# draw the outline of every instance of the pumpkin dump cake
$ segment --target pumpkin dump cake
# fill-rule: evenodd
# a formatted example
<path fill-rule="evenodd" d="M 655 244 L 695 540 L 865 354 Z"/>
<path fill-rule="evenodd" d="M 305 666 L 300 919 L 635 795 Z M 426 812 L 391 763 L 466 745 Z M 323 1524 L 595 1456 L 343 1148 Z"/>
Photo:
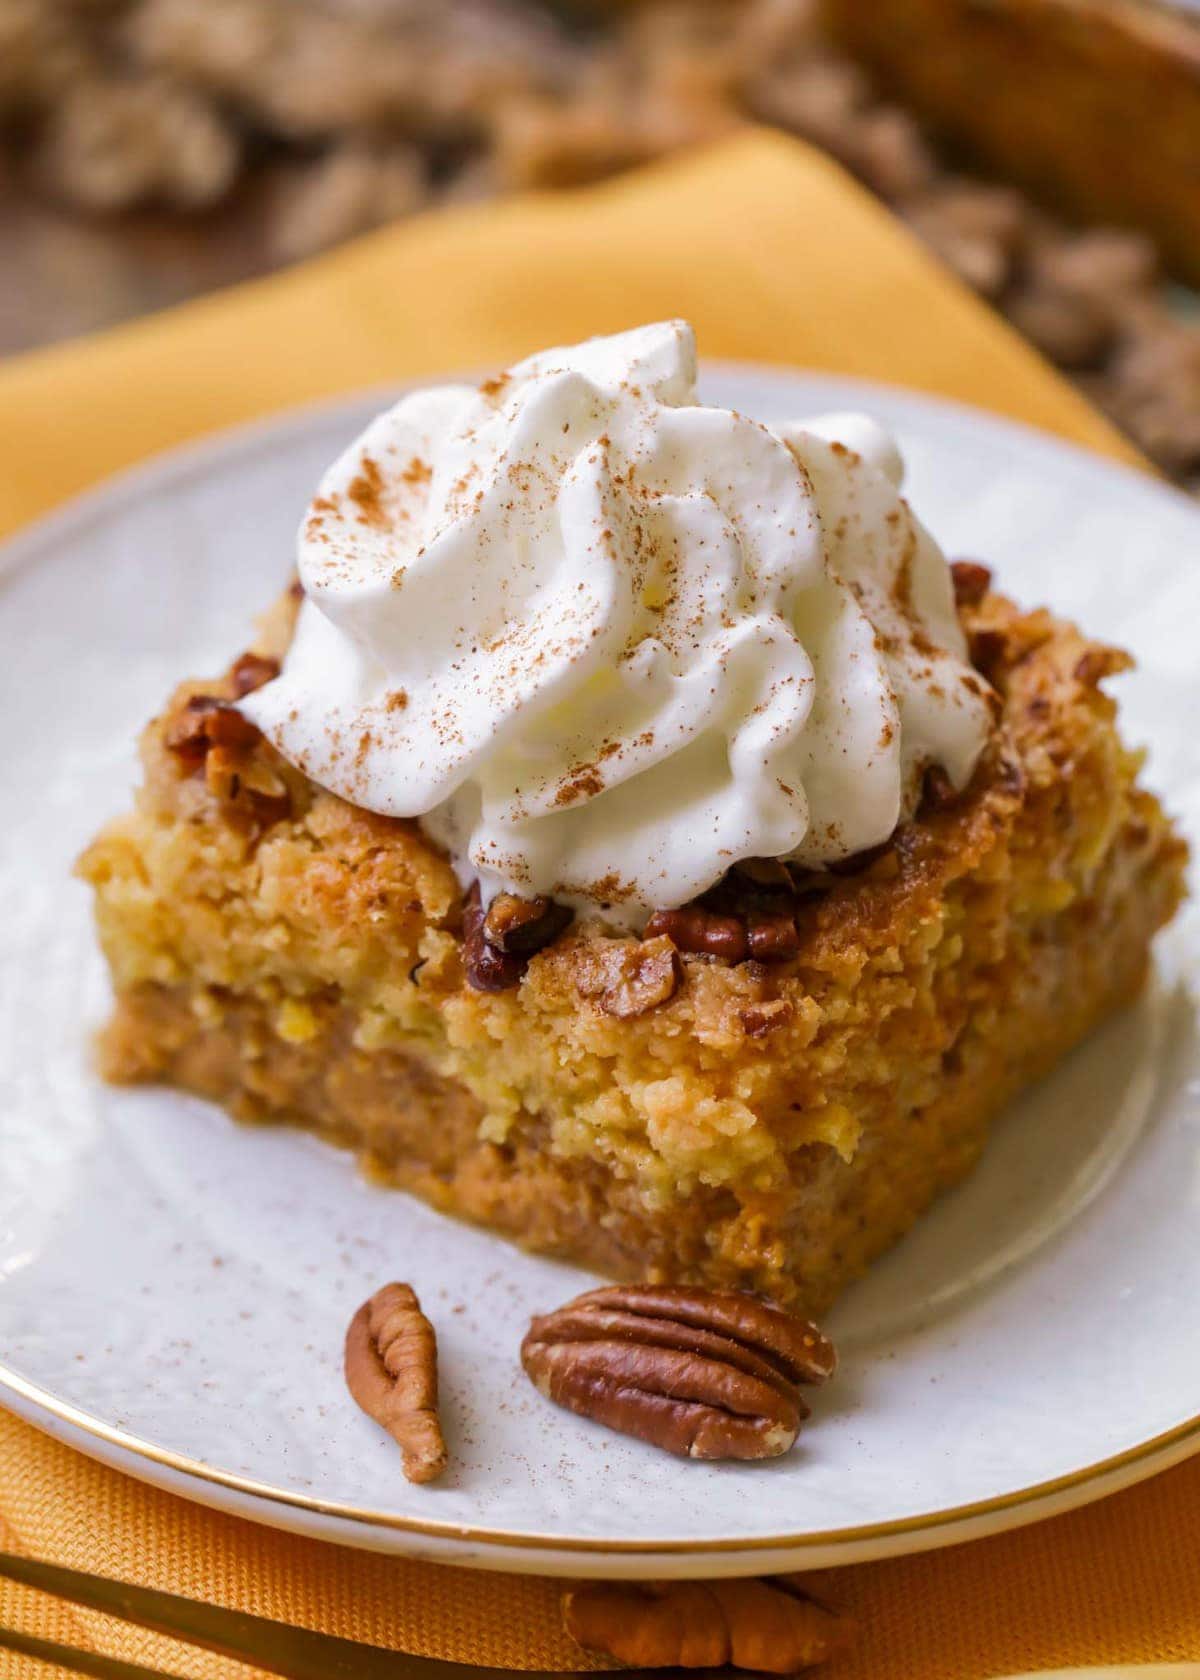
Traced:
<path fill-rule="evenodd" d="M 107 827 L 82 858 L 118 1000 L 101 1048 L 109 1078 L 163 1081 L 218 1099 L 244 1119 L 293 1121 L 358 1150 L 373 1174 L 528 1245 L 623 1276 L 756 1289 L 784 1304 L 818 1311 L 977 1159 L 991 1118 L 1141 985 L 1152 936 L 1180 902 L 1184 851 L 1118 735 L 1103 680 L 1128 662 L 1043 610 L 1025 612 L 994 591 L 982 565 L 948 563 L 899 495 L 900 463 L 887 437 L 857 415 L 772 426 L 696 402 L 691 331 L 673 322 L 537 356 L 481 386 L 414 393 L 375 422 L 326 475 L 299 535 L 299 580 L 263 621 L 255 646 L 218 679 L 185 683 L 143 735 L 144 781 L 132 812 Z"/>

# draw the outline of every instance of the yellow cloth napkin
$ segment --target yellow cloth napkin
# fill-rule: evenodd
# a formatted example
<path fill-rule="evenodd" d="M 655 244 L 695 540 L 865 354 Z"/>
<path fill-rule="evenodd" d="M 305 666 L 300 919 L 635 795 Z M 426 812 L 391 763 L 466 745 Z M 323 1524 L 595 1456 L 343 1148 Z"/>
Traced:
<path fill-rule="evenodd" d="M 985 406 L 1132 460 L 1129 446 L 1014 333 L 954 281 L 832 163 L 796 142 L 759 132 L 580 193 L 544 194 L 433 214 L 371 236 L 298 270 L 170 311 L 93 339 L 32 354 L 0 370 L 0 533 L 125 465 L 188 437 L 333 392 L 508 361 L 548 345 L 677 315 L 694 321 L 704 355 L 788 363 L 900 383 Z"/>
<path fill-rule="evenodd" d="M 945 274 L 889 217 L 821 156 L 776 135 L 751 134 L 596 189 L 436 214 L 378 234 L 306 267 L 102 336 L 36 354 L 0 369 L 0 529 L 12 527 L 126 463 L 207 429 L 350 387 L 504 361 L 542 345 L 680 313 L 696 321 L 704 353 L 799 364 L 904 383 L 985 405 L 1120 457 L 1133 452 L 1003 324 Z M 385 1645 L 478 1662 L 571 1667 L 576 1655 L 558 1627 L 555 1584 L 386 1559 L 295 1538 L 210 1512 L 107 1471 L 0 1412 L 0 1545 Z M 1101 1661 L 1200 1658 L 1200 1461 L 1077 1513 L 973 1545 L 823 1575 L 814 1584 L 861 1620 L 858 1650 L 825 1670 L 835 1680 L 978 1680 L 1011 1670 Z M 0 1624 L 221 1680 L 248 1670 L 0 1586 Z M 0 1676 L 34 1680 L 44 1669 L 0 1654 Z"/>

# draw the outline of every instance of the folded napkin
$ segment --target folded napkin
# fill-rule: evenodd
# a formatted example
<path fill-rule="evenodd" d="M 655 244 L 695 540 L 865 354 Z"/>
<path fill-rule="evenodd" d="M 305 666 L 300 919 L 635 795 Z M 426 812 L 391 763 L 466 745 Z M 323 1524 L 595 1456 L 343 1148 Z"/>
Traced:
<path fill-rule="evenodd" d="M 1110 454 L 1133 459 L 1131 449 L 1008 328 L 962 288 L 854 184 L 818 154 L 779 136 L 753 133 L 593 189 L 436 213 L 371 236 L 305 267 L 92 339 L 34 354 L 0 368 L 0 428 L 7 471 L 0 485 L 0 529 L 9 529 L 123 465 L 197 433 L 346 388 L 507 361 L 541 346 L 674 314 L 693 319 L 705 354 L 797 364 L 913 385 L 1019 417 Z M 556 1583 L 397 1561 L 300 1539 L 208 1511 L 107 1470 L 0 1412 L 0 1545 L 379 1644 L 485 1664 L 571 1668 L 580 1658 L 559 1627 Z M 1200 1461 L 1076 1513 L 972 1545 L 814 1576 L 814 1588 L 861 1622 L 857 1651 L 823 1670 L 834 1680 L 975 1680 L 1020 1669 L 1118 1661 L 1200 1659 Z M 193 1675 L 233 1680 L 242 1667 L 0 1585 L 0 1623 Z M 0 1654 L 0 1677 L 41 1680 L 43 1667 Z"/>
<path fill-rule="evenodd" d="M 678 315 L 695 322 L 702 354 L 799 365 L 899 383 L 985 406 L 1131 460 L 1133 450 L 1012 331 L 936 265 L 903 230 L 826 158 L 782 136 L 756 133 L 581 192 L 547 193 L 434 213 L 365 238 L 283 276 L 256 282 L 95 337 L 19 358 L 0 370 L 0 425 L 6 472 L 0 476 L 0 533 L 129 463 L 200 433 L 348 389 L 503 363 L 552 344 Z"/>

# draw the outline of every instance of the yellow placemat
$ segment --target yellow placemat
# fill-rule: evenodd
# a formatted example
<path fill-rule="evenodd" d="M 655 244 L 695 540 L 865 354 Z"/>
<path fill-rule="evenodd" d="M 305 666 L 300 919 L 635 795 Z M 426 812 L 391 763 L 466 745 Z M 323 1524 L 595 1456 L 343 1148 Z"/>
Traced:
<path fill-rule="evenodd" d="M 346 388 L 505 360 L 545 344 L 674 314 L 692 318 L 705 354 L 801 364 L 903 383 L 989 406 L 1115 455 L 1133 458 L 1131 449 L 1014 334 L 935 265 L 916 243 L 827 161 L 791 140 L 756 133 L 596 189 L 437 214 L 373 236 L 307 267 L 93 339 L 37 354 L 0 368 L 0 529 L 9 529 L 119 467 L 201 431 Z M 558 1628 L 554 1584 L 394 1561 L 302 1540 L 209 1512 L 108 1471 L 0 1413 L 0 1545 L 387 1645 L 485 1663 L 570 1667 L 574 1652 Z M 1101 1661 L 1200 1658 L 1200 1462 L 1078 1513 L 972 1546 L 824 1575 L 817 1585 L 862 1622 L 858 1651 L 824 1671 L 836 1680 L 973 1680 L 1014 1670 Z M 246 1675 L 246 1669 L 0 1586 L 0 1622 L 198 1676 Z M 0 1654 L 0 1676 L 34 1680 L 44 1668 Z"/>

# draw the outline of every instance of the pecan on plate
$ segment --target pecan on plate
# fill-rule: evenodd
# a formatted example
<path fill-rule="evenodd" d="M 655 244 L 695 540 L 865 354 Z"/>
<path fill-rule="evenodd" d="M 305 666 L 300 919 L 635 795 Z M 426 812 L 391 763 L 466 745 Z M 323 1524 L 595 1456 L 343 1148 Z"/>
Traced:
<path fill-rule="evenodd" d="M 563 1594 L 563 1619 L 568 1632 L 584 1649 L 603 1653 L 633 1667 L 719 1668 L 729 1666 L 761 1673 L 793 1674 L 845 1649 L 853 1636 L 853 1623 L 808 1596 L 788 1579 L 653 1583 L 587 1583 Z"/>
<path fill-rule="evenodd" d="M 415 1292 L 406 1283 L 394 1282 L 381 1287 L 354 1315 L 346 1336 L 344 1366 L 346 1385 L 358 1405 L 393 1436 L 401 1449 L 404 1475 L 417 1484 L 435 1479 L 446 1466 L 447 1455 L 437 1410 L 437 1351 L 435 1330 L 422 1312 Z"/>
<path fill-rule="evenodd" d="M 748 1294 L 677 1286 L 617 1286 L 592 1291 L 532 1322 L 521 1348 L 522 1365 L 540 1392 L 559 1405 L 683 1457 L 706 1459 L 761 1459 L 788 1451 L 808 1410 L 799 1393 L 799 1385 L 825 1382 L 837 1365 L 833 1347 L 816 1327 Z"/>

